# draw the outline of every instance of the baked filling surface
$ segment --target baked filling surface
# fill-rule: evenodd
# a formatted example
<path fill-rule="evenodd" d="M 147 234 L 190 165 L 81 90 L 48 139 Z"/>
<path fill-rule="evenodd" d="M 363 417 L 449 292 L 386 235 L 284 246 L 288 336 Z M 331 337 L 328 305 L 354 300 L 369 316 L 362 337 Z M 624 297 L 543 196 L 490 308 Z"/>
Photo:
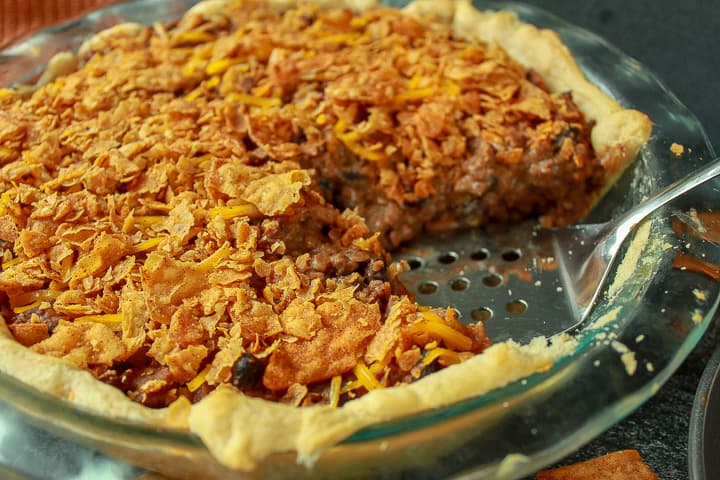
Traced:
<path fill-rule="evenodd" d="M 521 42 L 526 26 L 503 14 L 480 14 L 462 2 L 419 2 L 403 12 L 348 2 L 348 8 L 324 8 L 308 3 L 280 10 L 268 1 L 218 2 L 203 2 L 174 25 L 122 25 L 94 37 L 80 50 L 75 71 L 54 79 L 27 96 L 13 90 L 0 90 L 0 292 L 5 330 L 3 368 L 16 375 L 22 355 L 42 354 L 44 359 L 61 359 L 58 375 L 78 375 L 83 369 L 143 406 L 159 408 L 153 414 L 114 397 L 110 414 L 181 425 L 199 434 L 211 448 L 227 440 L 227 425 L 213 417 L 228 409 L 241 416 L 244 402 L 275 417 L 294 414 L 303 426 L 289 432 L 289 439 L 234 458 L 213 450 L 220 460 L 238 468 L 251 468 L 257 458 L 276 450 L 314 451 L 381 417 L 359 420 L 365 405 L 406 405 L 406 413 L 463 398 L 544 367 L 566 349 L 535 345 L 536 356 L 518 346 L 491 346 L 481 323 L 461 324 L 453 309 L 431 309 L 413 303 L 396 279 L 404 266 L 390 263 L 389 250 L 427 231 L 537 218 L 545 225 L 564 225 L 578 220 L 633 157 L 650 132 L 644 115 L 623 109 L 587 84 L 558 42 L 556 70 L 568 69 L 560 79 L 543 71 L 544 62 L 520 62 L 509 55 L 514 46 L 467 32 L 470 24 Z M 487 351 L 511 356 L 484 383 L 425 402 L 419 399 L 453 369 L 428 375 Z M 379 393 L 387 387 L 414 384 L 409 398 L 402 393 Z M 282 404 L 310 407 L 307 413 L 287 413 Z M 327 414 L 308 432 L 307 417 Z M 316 433 L 330 422 L 347 428 Z M 80 389 L 102 385 L 95 380 Z"/>

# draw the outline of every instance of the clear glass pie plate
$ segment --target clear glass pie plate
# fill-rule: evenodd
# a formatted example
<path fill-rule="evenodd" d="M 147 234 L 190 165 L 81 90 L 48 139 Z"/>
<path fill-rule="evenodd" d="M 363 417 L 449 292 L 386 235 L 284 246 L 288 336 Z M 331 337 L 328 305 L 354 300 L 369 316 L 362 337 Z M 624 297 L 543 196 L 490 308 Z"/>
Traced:
<path fill-rule="evenodd" d="M 720 297 L 720 249 L 716 244 L 720 236 L 711 209 L 720 199 L 714 182 L 656 213 L 650 221 L 649 236 L 624 282 L 596 308 L 590 319 L 575 332 L 579 345 L 575 353 L 542 372 L 483 396 L 364 429 L 323 453 L 311 470 L 296 464 L 294 453 L 273 455 L 249 475 L 232 471 L 217 462 L 197 438 L 185 432 L 159 429 L 119 420 L 77 408 L 70 403 L 45 394 L 5 374 L 0 374 L 0 400 L 25 414 L 33 422 L 68 439 L 91 446 L 111 456 L 177 478 L 288 478 L 397 477 L 521 478 L 565 456 L 618 422 L 659 390 L 700 339 L 716 311 Z M 713 159 L 714 152 L 699 122 L 651 72 L 595 35 L 567 23 L 539 9 L 512 2 L 474 1 L 478 8 L 514 10 L 524 21 L 555 30 L 564 40 L 589 78 L 626 106 L 646 112 L 654 123 L 653 135 L 640 157 L 590 214 L 588 221 L 604 221 L 641 201 L 643 197 Z M 82 41 L 93 33 L 123 21 L 149 23 L 176 19 L 195 2 L 188 0 L 145 0 L 106 8 L 80 20 L 38 33 L 24 42 L 0 53 L 0 87 L 33 79 L 55 52 L 77 49 Z M 670 152 L 672 142 L 686 147 L 679 157 Z M 397 6 L 406 2 L 387 2 Z"/>

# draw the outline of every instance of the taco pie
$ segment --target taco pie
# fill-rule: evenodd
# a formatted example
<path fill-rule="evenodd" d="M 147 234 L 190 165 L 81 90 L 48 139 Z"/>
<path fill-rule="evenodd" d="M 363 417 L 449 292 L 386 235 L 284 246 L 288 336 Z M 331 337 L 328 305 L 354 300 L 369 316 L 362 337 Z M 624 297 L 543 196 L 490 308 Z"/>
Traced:
<path fill-rule="evenodd" d="M 630 163 L 651 133 L 646 115 L 624 108 L 588 81 L 556 34 L 521 22 L 510 12 L 479 12 L 468 1 L 417 1 L 399 11 L 368 0 L 298 2 L 277 0 L 205 0 L 172 24 L 121 24 L 89 38 L 77 52 L 58 55 L 34 87 L 0 90 L 0 304 L 2 310 L 0 370 L 103 415 L 187 430 L 199 436 L 221 463 L 247 471 L 273 452 L 295 451 L 306 460 L 365 426 L 482 394 L 545 368 L 574 348 L 572 337 L 492 344 L 480 322 L 463 323 L 453 309 L 419 306 L 397 280 L 406 265 L 389 257 L 395 248 L 425 232 L 535 219 L 545 226 L 567 225 L 580 219 Z"/>

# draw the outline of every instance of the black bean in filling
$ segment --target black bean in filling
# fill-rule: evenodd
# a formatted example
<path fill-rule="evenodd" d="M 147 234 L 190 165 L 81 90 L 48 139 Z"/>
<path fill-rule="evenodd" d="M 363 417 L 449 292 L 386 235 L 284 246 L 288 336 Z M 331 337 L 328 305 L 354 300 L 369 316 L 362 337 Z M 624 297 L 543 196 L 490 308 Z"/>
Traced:
<path fill-rule="evenodd" d="M 251 390 L 255 388 L 260 384 L 265 368 L 265 363 L 260 359 L 248 353 L 244 353 L 234 364 L 231 371 L 231 381 L 232 385 L 242 390 Z"/>

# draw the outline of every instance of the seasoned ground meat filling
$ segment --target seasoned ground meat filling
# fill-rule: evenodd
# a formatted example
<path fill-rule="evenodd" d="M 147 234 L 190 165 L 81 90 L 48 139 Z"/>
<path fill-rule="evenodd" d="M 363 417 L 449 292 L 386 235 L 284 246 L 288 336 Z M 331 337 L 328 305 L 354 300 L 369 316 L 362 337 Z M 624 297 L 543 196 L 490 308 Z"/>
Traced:
<path fill-rule="evenodd" d="M 461 41 L 445 26 L 423 24 L 392 9 L 360 14 L 305 5 L 285 12 L 272 11 L 264 1 L 245 1 L 209 15 L 186 15 L 179 23 L 145 28 L 122 26 L 97 37 L 81 50 L 77 72 L 58 78 L 28 95 L 0 89 L 0 297 L 2 316 L 16 340 L 34 351 L 66 359 L 149 407 L 162 407 L 183 396 L 195 402 L 221 384 L 230 384 L 250 395 L 301 405 L 324 403 L 338 405 L 369 390 L 405 383 L 481 352 L 489 345 L 482 324 L 462 325 L 453 310 L 421 308 L 404 294 L 396 279 L 403 266 L 389 263 L 388 251 L 426 229 L 438 229 L 539 216 L 544 224 L 566 224 L 582 214 L 605 176 L 589 145 L 590 128 L 568 93 L 548 94 L 539 75 L 522 68 L 497 46 Z"/>

